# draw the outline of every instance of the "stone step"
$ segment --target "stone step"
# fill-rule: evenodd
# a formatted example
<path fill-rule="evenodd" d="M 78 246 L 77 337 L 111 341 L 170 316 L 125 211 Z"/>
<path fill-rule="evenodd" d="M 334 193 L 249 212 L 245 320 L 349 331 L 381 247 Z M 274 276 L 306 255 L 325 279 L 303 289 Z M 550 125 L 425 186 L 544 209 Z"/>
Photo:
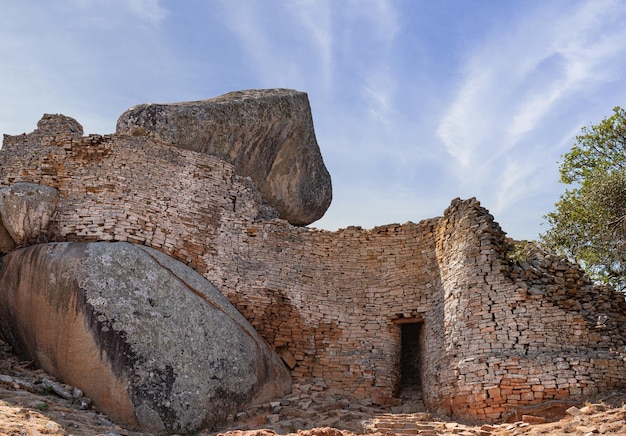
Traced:
<path fill-rule="evenodd" d="M 367 425 L 367 430 L 372 433 L 380 433 L 387 436 L 397 435 L 398 436 L 411 436 L 416 435 L 427 436 L 431 436 L 447 434 L 455 434 L 461 436 L 488 436 L 491 432 L 480 429 L 468 427 L 461 424 L 439 421 L 433 417 L 428 413 L 419 412 L 410 414 L 392 413 L 379 415 L 369 421 Z"/>

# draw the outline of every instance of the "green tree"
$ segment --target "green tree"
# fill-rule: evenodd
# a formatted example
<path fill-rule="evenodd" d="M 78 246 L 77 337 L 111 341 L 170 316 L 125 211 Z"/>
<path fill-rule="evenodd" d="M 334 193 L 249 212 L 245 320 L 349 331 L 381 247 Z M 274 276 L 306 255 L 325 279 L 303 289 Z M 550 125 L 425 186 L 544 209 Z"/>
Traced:
<path fill-rule="evenodd" d="M 579 263 L 591 277 L 598 281 L 610 284 L 622 291 L 626 290 L 626 111 L 620 107 L 614 107 L 612 116 L 604 119 L 597 125 L 584 127 L 571 150 L 563 156 L 560 168 L 561 182 L 572 186 L 563 194 L 555 205 L 557 209 L 544 217 L 551 228 L 539 237 L 543 245 Z"/>

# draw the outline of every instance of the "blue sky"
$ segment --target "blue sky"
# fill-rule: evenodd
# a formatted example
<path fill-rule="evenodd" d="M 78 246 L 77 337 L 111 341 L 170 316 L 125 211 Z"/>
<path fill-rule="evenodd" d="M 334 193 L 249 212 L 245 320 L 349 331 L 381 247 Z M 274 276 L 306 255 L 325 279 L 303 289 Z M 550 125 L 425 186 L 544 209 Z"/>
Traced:
<path fill-rule="evenodd" d="M 311 226 L 333 230 L 355 224 L 365 227 L 419 220 L 441 215 L 454 197 L 477 197 L 513 239 L 533 239 L 546 228 L 540 225 L 565 187 L 558 182 L 558 160 L 568 150 L 582 127 L 610 115 L 614 105 L 626 106 L 626 2 L 619 0 L 510 0 L 101 0 L 0 0 L 0 133 L 15 134 L 32 131 L 43 113 L 62 113 L 78 119 L 88 133 L 113 133 L 118 115 L 138 103 L 199 100 L 242 89 L 289 87 L 309 93 L 318 142 L 333 180 L 333 202 L 325 217 Z"/>

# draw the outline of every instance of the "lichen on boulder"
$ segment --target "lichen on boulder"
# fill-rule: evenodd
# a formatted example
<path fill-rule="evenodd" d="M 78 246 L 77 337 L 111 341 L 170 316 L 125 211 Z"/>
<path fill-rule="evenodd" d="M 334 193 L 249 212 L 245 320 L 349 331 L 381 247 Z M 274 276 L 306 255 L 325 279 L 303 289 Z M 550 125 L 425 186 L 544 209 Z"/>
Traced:
<path fill-rule="evenodd" d="M 0 265 L 0 332 L 23 358 L 32 359 L 47 372 L 62 381 L 82 389 L 98 408 L 120 423 L 155 434 L 194 432 L 225 420 L 226 416 L 250 405 L 289 394 L 291 383 L 289 373 L 279 358 L 223 295 L 205 279 L 187 266 L 154 249 L 128 243 L 57 243 L 41 244 L 15 250 L 4 256 Z"/>

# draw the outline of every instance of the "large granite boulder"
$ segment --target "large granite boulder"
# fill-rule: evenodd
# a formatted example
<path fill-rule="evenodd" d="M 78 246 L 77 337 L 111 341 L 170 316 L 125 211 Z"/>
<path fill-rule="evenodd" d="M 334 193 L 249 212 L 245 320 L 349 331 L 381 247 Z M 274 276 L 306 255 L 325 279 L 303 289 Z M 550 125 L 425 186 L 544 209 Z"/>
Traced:
<path fill-rule="evenodd" d="M 234 165 L 238 174 L 251 178 L 266 201 L 278 211 L 280 217 L 295 225 L 307 225 L 321 218 L 330 205 L 332 197 L 331 178 L 325 166 L 316 140 L 307 93 L 284 89 L 239 91 L 203 101 L 169 104 L 145 104 L 136 106 L 123 113 L 117 121 L 117 133 L 135 135 L 149 134 L 174 146 L 214 155 Z"/>
<path fill-rule="evenodd" d="M 0 218 L 5 229 L 17 246 L 35 240 L 46 231 L 50 220 L 55 211 L 60 196 L 58 191 L 51 187 L 30 183 L 20 182 L 7 187 L 0 189 Z"/>
<path fill-rule="evenodd" d="M 79 387 L 92 399 L 95 405 L 120 423 L 152 433 L 179 433 L 192 432 L 224 420 L 228 414 L 252 404 L 283 396 L 290 391 L 290 375 L 280 359 L 221 293 L 200 275 L 183 264 L 154 249 L 122 242 L 114 243 L 98 242 L 94 243 L 48 243 L 14 250 L 0 260 L 0 332 L 25 359 L 33 359 L 46 371 L 64 382 Z"/>

